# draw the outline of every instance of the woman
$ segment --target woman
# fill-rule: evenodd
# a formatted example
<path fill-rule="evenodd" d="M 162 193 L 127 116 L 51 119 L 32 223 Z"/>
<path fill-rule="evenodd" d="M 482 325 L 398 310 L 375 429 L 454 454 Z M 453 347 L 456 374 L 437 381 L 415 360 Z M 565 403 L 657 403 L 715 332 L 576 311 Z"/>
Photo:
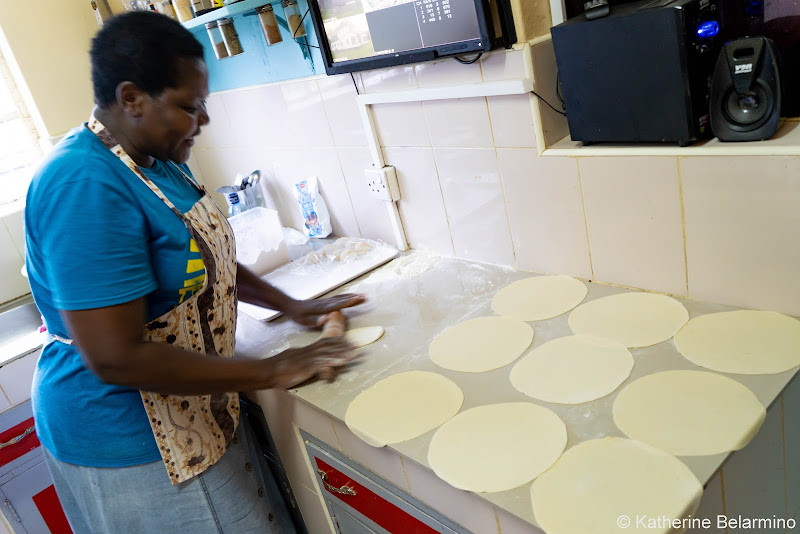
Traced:
<path fill-rule="evenodd" d="M 75 533 L 193 533 L 269 532 L 280 506 L 260 497 L 238 430 L 239 404 L 237 391 L 290 387 L 315 377 L 330 378 L 354 356 L 342 337 L 325 339 L 303 349 L 291 349 L 266 360 L 233 359 L 237 299 L 279 310 L 301 325 L 320 326 L 329 312 L 362 303 L 364 297 L 352 295 L 308 303 L 295 301 L 236 264 L 233 234 L 225 219 L 185 166 L 195 136 L 207 122 L 208 73 L 200 43 L 178 23 L 155 13 L 133 12 L 111 19 L 95 37 L 90 48 L 96 107 L 89 122 L 71 131 L 45 159 L 28 191 L 26 214 L 27 266 L 33 294 L 51 335 L 37 365 L 32 396 L 37 431 L 61 501 Z"/>

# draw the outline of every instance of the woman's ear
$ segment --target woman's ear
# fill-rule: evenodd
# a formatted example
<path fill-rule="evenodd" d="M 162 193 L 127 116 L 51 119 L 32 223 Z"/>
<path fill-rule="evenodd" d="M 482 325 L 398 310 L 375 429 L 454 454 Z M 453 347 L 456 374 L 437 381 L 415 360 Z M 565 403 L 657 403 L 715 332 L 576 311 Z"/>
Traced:
<path fill-rule="evenodd" d="M 136 86 L 133 82 L 126 81 L 119 84 L 116 89 L 116 98 L 117 102 L 128 115 L 133 118 L 139 118 L 142 114 L 146 93 Z"/>

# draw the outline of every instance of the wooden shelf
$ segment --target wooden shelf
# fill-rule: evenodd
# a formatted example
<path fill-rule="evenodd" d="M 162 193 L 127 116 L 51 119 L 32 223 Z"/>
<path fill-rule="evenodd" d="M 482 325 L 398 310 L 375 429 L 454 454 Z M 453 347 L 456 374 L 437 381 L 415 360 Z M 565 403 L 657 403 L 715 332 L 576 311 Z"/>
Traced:
<path fill-rule="evenodd" d="M 700 141 L 689 147 L 680 147 L 675 144 L 654 144 L 624 145 L 607 143 L 585 146 L 567 136 L 545 150 L 542 155 L 547 156 L 564 156 L 581 157 L 604 156 L 766 156 L 800 156 L 800 119 L 784 119 L 775 136 L 765 141 L 749 142 L 722 142 L 715 138 L 710 140 Z"/>
<path fill-rule="evenodd" d="M 278 2 L 267 0 L 242 0 L 242 1 L 214 10 L 199 17 L 194 18 L 186 22 L 182 23 L 185 28 L 190 29 L 203 25 L 206 23 L 226 17 L 232 17 L 250 11 L 254 11 L 258 7 L 269 4 L 277 4 Z"/>

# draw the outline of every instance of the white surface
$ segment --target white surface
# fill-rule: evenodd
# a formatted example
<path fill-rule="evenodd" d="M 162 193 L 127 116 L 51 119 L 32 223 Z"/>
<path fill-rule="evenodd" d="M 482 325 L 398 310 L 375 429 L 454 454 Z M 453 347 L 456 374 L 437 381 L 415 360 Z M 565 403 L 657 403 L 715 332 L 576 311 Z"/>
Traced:
<path fill-rule="evenodd" d="M 536 348 L 518 362 L 512 369 L 509 379 L 515 388 L 528 396 L 548 402 L 563 404 L 577 404 L 592 401 L 603 397 L 615 391 L 629 376 L 634 364 L 634 358 L 625 346 L 617 342 L 600 338 L 579 335 L 554 339 Z"/>
<path fill-rule="evenodd" d="M 430 358 L 436 364 L 446 369 L 474 373 L 482 373 L 505 366 L 514 361 L 527 350 L 533 340 L 534 332 L 532 328 L 522 321 L 501 317 L 482 317 L 463 322 L 447 329 L 437 336 L 430 345 Z"/>
<path fill-rule="evenodd" d="M 559 276 L 548 276 L 532 277 L 512 283 L 499 291 L 492 299 L 492 308 L 498 314 L 523 321 L 538 321 L 552 318 L 567 312 L 582 302 L 588 291 L 587 287 L 580 281 L 571 277 L 558 275 Z"/>
<path fill-rule="evenodd" d="M 416 437 L 437 427 L 455 415 L 461 407 L 464 397 L 460 388 L 450 380 L 436 373 L 412 371 L 391 376 L 380 381 L 357 396 L 349 405 L 345 417 L 345 422 L 352 431 L 370 445 L 378 446 L 405 441 Z"/>
<path fill-rule="evenodd" d="M 683 356 L 697 365 L 720 372 L 743 374 L 771 374 L 786 371 L 800 365 L 800 322 L 794 318 L 774 312 L 748 310 L 705 315 L 691 320 L 676 334 L 675 341 L 676 347 Z"/>
<path fill-rule="evenodd" d="M 563 452 L 567 441 L 567 431 L 564 422 L 549 409 L 530 403 L 503 403 L 477 407 L 460 413 L 440 427 L 432 438 L 427 458 L 435 474 L 456 488 L 478 492 L 494 492 L 512 489 L 529 482 L 553 465 Z"/>
<path fill-rule="evenodd" d="M 574 333 L 601 337 L 617 341 L 628 347 L 645 347 L 657 344 L 671 338 L 688 320 L 689 316 L 687 310 L 680 302 L 667 296 L 641 292 L 629 292 L 591 301 L 578 307 L 569 315 L 568 324 Z"/>
<path fill-rule="evenodd" d="M 681 370 L 658 373 L 644 377 L 630 384 L 619 393 L 613 406 L 614 423 L 629 437 L 649 444 L 677 456 L 689 456 L 712 455 L 740 449 L 749 443 L 760 428 L 766 416 L 766 411 L 755 395 L 745 386 L 729 378 L 709 372 Z"/>
<path fill-rule="evenodd" d="M 306 300 L 318 297 L 389 261 L 397 255 L 398 251 L 392 247 L 371 241 L 374 250 L 366 254 L 354 258 L 349 262 L 330 262 L 317 265 L 305 265 L 300 261 L 290 262 L 261 278 L 279 289 L 291 297 L 298 300 Z M 258 320 L 270 320 L 280 316 L 280 312 L 244 303 L 239 301 L 239 310 Z"/>
<path fill-rule="evenodd" d="M 702 486 L 692 472 L 676 458 L 649 446 L 632 440 L 617 438 L 606 438 L 582 443 L 568 450 L 550 470 L 535 480 L 531 488 L 534 512 L 539 523 L 548 534 L 615 534 L 631 532 L 643 534 L 681 532 L 670 527 L 652 528 L 637 526 L 636 517 L 644 517 L 656 521 L 660 518 L 677 519 L 688 517 L 696 510 L 702 495 Z"/>
<path fill-rule="evenodd" d="M 529 93 L 533 88 L 532 80 L 526 79 L 489 82 L 443 87 L 431 87 L 393 92 L 387 92 L 359 95 L 357 98 L 360 105 L 367 105 L 385 103 L 414 102 L 432 100 L 447 100 L 457 98 L 481 97 L 499 95 L 520 94 Z"/>

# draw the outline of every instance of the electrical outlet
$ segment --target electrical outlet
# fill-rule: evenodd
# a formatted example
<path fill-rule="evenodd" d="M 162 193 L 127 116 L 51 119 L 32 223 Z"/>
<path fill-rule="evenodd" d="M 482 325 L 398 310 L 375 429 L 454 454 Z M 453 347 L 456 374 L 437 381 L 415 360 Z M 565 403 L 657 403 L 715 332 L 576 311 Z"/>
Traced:
<path fill-rule="evenodd" d="M 373 197 L 389 202 L 399 200 L 400 196 L 399 185 L 397 180 L 396 171 L 393 166 L 386 166 L 380 169 L 370 168 L 365 171 L 367 187 Z"/>

